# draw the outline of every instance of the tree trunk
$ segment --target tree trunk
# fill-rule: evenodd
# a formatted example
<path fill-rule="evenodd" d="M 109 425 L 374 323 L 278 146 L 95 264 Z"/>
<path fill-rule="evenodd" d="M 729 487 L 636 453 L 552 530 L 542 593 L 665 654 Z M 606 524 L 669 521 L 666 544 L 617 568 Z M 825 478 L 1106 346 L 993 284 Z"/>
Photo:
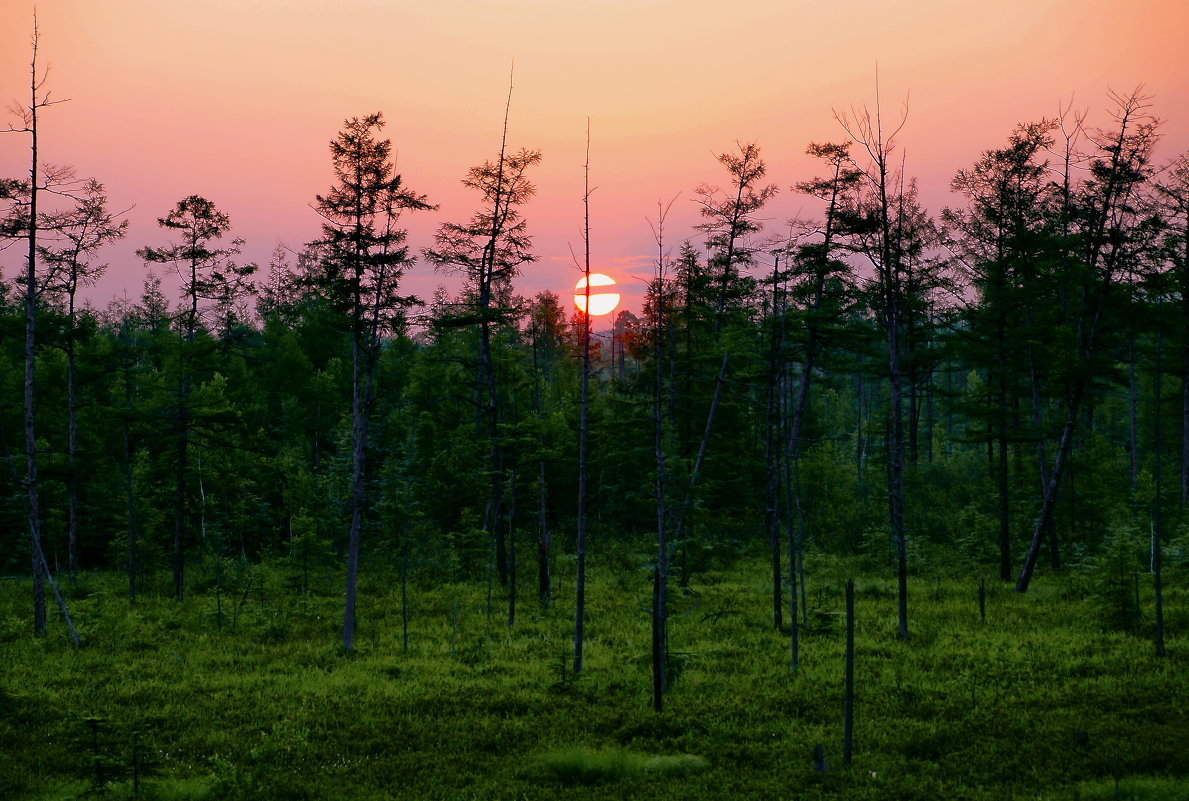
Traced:
<path fill-rule="evenodd" d="M 898 314 L 894 305 L 888 330 L 891 418 L 891 440 L 889 454 L 889 512 L 892 532 L 896 547 L 897 558 L 898 606 L 898 633 L 903 640 L 909 637 L 907 597 L 907 555 L 904 504 L 903 474 L 904 470 L 904 445 L 902 392 L 899 359 Z"/>
<path fill-rule="evenodd" d="M 1163 605 L 1162 558 L 1162 537 L 1163 533 L 1162 510 L 1162 443 L 1161 439 L 1162 349 L 1162 335 L 1157 336 L 1154 384 L 1154 472 L 1153 476 L 1155 488 L 1152 512 L 1152 537 L 1151 560 L 1154 586 L 1155 644 L 1155 652 L 1158 657 L 1165 657 Z"/>
<path fill-rule="evenodd" d="M 845 672 L 844 679 L 844 722 L 843 745 L 843 764 L 847 767 L 851 766 L 853 741 L 854 677 L 854 584 L 853 579 L 849 579 L 846 586 L 845 606 L 846 614 Z"/>
<path fill-rule="evenodd" d="M 577 675 L 582 672 L 583 665 L 585 609 L 585 571 L 587 528 L 588 409 L 590 358 L 591 319 L 590 314 L 590 280 L 589 169 L 590 129 L 588 118 L 586 159 L 584 171 L 585 178 L 584 209 L 584 242 L 585 246 L 584 283 L 585 304 L 581 316 L 583 326 L 581 376 L 581 399 L 578 448 L 578 482 L 576 546 L 577 560 L 573 674 Z"/>
<path fill-rule="evenodd" d="M 507 554 L 508 562 L 507 566 L 508 584 L 508 627 L 512 628 L 515 622 L 517 591 L 516 549 L 515 528 L 516 504 L 516 474 L 514 468 L 510 474 L 510 487 L 507 520 Z"/>
<path fill-rule="evenodd" d="M 30 196 L 28 226 L 28 244 L 25 282 L 25 363 L 23 392 L 26 457 L 26 484 L 28 503 L 28 518 L 32 556 L 34 628 L 37 637 L 46 634 L 46 612 L 43 579 L 49 573 L 42 554 L 39 501 L 38 466 L 34 418 L 34 391 L 37 282 L 36 268 L 38 221 L 38 145 L 37 112 L 39 105 L 37 94 L 37 30 L 35 21 L 32 46 L 30 123 L 28 127 L 31 138 Z"/>
<path fill-rule="evenodd" d="M 780 381 L 777 368 L 779 341 L 777 335 L 778 300 L 777 288 L 779 256 L 773 265 L 769 349 L 765 421 L 765 522 L 771 557 L 773 625 L 778 631 L 783 625 L 782 569 L 779 494 L 780 474 L 778 453 L 779 425 L 777 409 L 777 398 Z"/>
<path fill-rule="evenodd" d="M 662 365 L 661 359 L 664 321 L 663 270 L 658 281 L 657 325 L 654 344 L 655 374 L 654 383 L 654 440 L 657 541 L 657 561 L 654 576 L 654 587 L 652 625 L 652 653 L 654 709 L 657 713 L 663 711 L 663 696 L 665 691 L 667 607 L 667 566 L 668 558 L 666 529 L 664 423 Z"/>
<path fill-rule="evenodd" d="M 547 518 L 546 495 L 546 477 L 543 433 L 541 429 L 542 412 L 541 369 L 538 364 L 538 333 L 534 325 L 533 336 L 534 382 L 534 405 L 537 424 L 537 441 L 538 449 L 542 457 L 538 458 L 538 543 L 538 592 L 541 605 L 550 606 L 552 594 L 552 580 L 550 566 L 550 554 L 551 538 Z"/>
<path fill-rule="evenodd" d="M 364 465 L 367 422 L 365 397 L 361 385 L 362 361 L 365 357 L 361 352 L 360 334 L 357 325 L 352 341 L 352 373 L 353 381 L 352 404 L 352 478 L 351 519 L 348 546 L 343 628 L 343 647 L 345 651 L 353 650 L 356 620 L 356 593 L 363 505 L 364 499 Z"/>
<path fill-rule="evenodd" d="M 72 275 L 68 296 L 68 326 L 66 346 L 67 364 L 67 388 L 68 432 L 67 455 L 68 495 L 68 568 L 70 581 L 74 582 L 78 568 L 78 491 L 77 468 L 77 407 L 75 369 L 75 284 Z"/>

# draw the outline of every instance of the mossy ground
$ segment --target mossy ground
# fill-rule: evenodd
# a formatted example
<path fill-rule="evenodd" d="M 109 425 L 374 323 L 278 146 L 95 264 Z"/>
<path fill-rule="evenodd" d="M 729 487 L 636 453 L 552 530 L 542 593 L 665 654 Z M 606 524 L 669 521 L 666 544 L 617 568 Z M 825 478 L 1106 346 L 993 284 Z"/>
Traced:
<path fill-rule="evenodd" d="M 361 585 L 357 650 L 347 655 L 339 646 L 341 607 L 336 577 L 316 581 L 309 595 L 288 590 L 284 566 L 254 567 L 249 594 L 245 574 L 233 576 L 223 594 L 224 621 L 217 629 L 215 589 L 200 567 L 191 571 L 194 589 L 183 604 L 168 599 L 164 579 L 130 605 L 118 574 L 85 575 L 66 592 L 85 647 L 74 650 L 55 618 L 48 637 L 33 638 L 27 581 L 0 581 L 0 797 L 8 799 L 119 798 L 138 796 L 147 799 L 628 799 L 632 798 L 995 799 L 1189 799 L 1189 598 L 1174 575 L 1165 597 L 1168 656 L 1158 659 L 1147 634 L 1104 631 L 1105 615 L 1083 576 L 1040 578 L 1026 596 L 988 581 L 987 620 L 978 617 L 976 576 L 915 576 L 910 583 L 911 639 L 896 637 L 895 582 L 853 562 L 809 557 L 810 628 L 803 637 L 799 670 L 790 672 L 787 632 L 773 629 L 764 563 L 748 560 L 696 577 L 689 591 L 673 589 L 670 630 L 672 676 L 663 714 L 651 711 L 647 559 L 622 555 L 590 558 L 585 671 L 572 676 L 572 563 L 560 558 L 556 603 L 548 610 L 526 597 L 510 630 L 500 596 L 488 618 L 485 585 L 415 581 L 409 588 L 409 648 L 402 648 L 399 588 L 393 575 L 369 573 Z M 843 585 L 856 577 L 857 640 L 855 754 L 851 769 L 842 767 Z M 823 743 L 830 771 L 813 770 L 813 745 Z"/>

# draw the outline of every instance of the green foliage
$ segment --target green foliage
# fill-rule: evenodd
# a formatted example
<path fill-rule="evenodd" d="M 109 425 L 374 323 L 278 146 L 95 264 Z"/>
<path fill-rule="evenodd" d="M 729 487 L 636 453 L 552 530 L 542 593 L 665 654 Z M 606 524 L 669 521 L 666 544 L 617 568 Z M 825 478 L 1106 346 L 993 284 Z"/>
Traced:
<path fill-rule="evenodd" d="M 1140 605 L 1139 586 L 1141 570 L 1147 576 L 1148 541 L 1133 527 L 1120 525 L 1114 528 L 1093 560 L 1089 575 L 1091 598 L 1103 626 L 1109 630 L 1137 632 L 1144 626 L 1144 614 Z"/>
<path fill-rule="evenodd" d="M 823 799 L 944 798 L 1101 798 L 1120 776 L 1120 792 L 1136 798 L 1165 798 L 1189 773 L 1180 733 L 1186 729 L 1184 614 L 1168 630 L 1168 657 L 1156 662 L 1147 641 L 1103 630 L 1081 575 L 1040 579 L 1027 597 L 988 583 L 986 622 L 979 621 L 975 577 L 950 573 L 910 578 L 914 636 L 905 643 L 896 637 L 895 582 L 887 571 L 855 574 L 860 563 L 811 550 L 807 555 L 811 625 L 802 639 L 799 671 L 789 673 L 787 634 L 771 629 L 765 562 L 745 560 L 696 575 L 688 592 L 673 592 L 669 632 L 672 667 L 664 714 L 652 712 L 649 658 L 649 581 L 640 556 L 614 549 L 589 555 L 587 668 L 570 674 L 572 560 L 559 558 L 554 576 L 561 591 L 551 608 L 525 603 L 512 630 L 498 614 L 487 618 L 483 582 L 441 583 L 431 566 L 409 578 L 410 644 L 402 650 L 399 587 L 390 570 L 361 573 L 357 649 L 347 655 L 338 646 L 341 572 L 325 592 L 294 587 L 287 554 L 258 564 L 225 561 L 223 629 L 216 628 L 211 560 L 192 565 L 193 589 L 184 606 L 170 599 L 168 583 L 129 604 L 121 576 L 90 573 L 66 592 L 86 647 L 74 651 L 52 621 L 49 638 L 30 637 L 26 582 L 0 582 L 0 637 L 7 662 L 0 680 L 0 795 L 19 801 L 78 797 L 95 791 L 96 741 L 85 720 L 96 717 L 105 798 L 132 798 L 133 764 L 139 764 L 140 799 L 411 799 L 580 797 L 593 799 L 782 797 L 793 786 Z M 857 577 L 856 753 L 852 771 L 840 769 L 843 651 L 842 586 Z M 1169 611 L 1185 609 L 1189 594 L 1170 584 L 1164 601 Z M 814 744 L 823 743 L 831 772 L 813 773 Z M 1141 602 L 1150 609 L 1151 589 L 1144 583 Z"/>
<path fill-rule="evenodd" d="M 677 779 L 693 775 L 707 769 L 708 761 L 699 756 L 686 754 L 650 757 L 645 755 L 617 749 L 592 750 L 587 748 L 576 747 L 549 753 L 543 757 L 542 763 L 547 773 L 560 782 L 567 784 L 593 784 L 639 778 L 649 774 Z"/>

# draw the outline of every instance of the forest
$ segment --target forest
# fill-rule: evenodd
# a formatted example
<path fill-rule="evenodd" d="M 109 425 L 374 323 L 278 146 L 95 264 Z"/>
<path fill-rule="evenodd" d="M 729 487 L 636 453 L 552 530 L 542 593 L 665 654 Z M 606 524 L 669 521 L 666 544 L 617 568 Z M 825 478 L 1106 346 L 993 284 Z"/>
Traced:
<path fill-rule="evenodd" d="M 576 711 L 603 704 L 606 674 L 583 686 L 586 626 L 610 639 L 608 619 L 637 634 L 639 688 L 607 690 L 633 699 L 641 730 L 622 742 L 687 742 L 657 715 L 693 715 L 697 658 L 671 629 L 696 610 L 708 639 L 757 638 L 714 671 L 766 661 L 765 693 L 798 674 L 803 650 L 842 651 L 842 586 L 853 577 L 884 623 L 865 633 L 882 649 L 934 647 L 958 602 L 1011 608 L 1020 620 L 1090 621 L 1078 636 L 1105 638 L 1151 703 L 1183 684 L 1189 521 L 1189 153 L 1159 160 L 1160 123 L 1143 91 L 1111 95 L 1108 127 L 1089 127 L 1077 113 L 1022 124 L 952 177 L 955 206 L 926 210 L 894 140 L 904 120 L 873 108 L 839 115 L 839 141 L 806 145 L 820 167 L 815 175 L 770 177 L 759 144 L 741 141 L 693 191 L 702 221 L 694 231 L 670 231 L 663 200 L 651 218 L 656 267 L 641 314 L 622 311 L 603 333 L 564 296 L 517 294 L 516 277 L 533 262 L 532 175 L 542 153 L 508 144 L 465 174 L 474 214 L 440 226 L 430 242 L 410 242 L 406 221 L 433 203 L 397 175 L 381 113 L 347 119 L 329 144 L 332 184 L 309 202 L 322 221 L 322 237 L 260 265 L 244 262 L 231 219 L 210 198 L 182 197 L 136 251 L 148 269 L 140 296 L 98 306 L 82 298 L 105 265 L 104 248 L 129 233 L 100 180 L 42 163 L 37 117 L 51 102 L 37 83 L 14 131 L 33 147 L 29 174 L 0 180 L 0 241 L 23 265 L 0 289 L 0 518 L 5 650 L 15 658 L 0 696 L 54 727 L 14 664 L 43 652 L 120 662 L 123 645 L 197 663 L 131 623 L 195 637 L 245 637 L 235 647 L 305 648 L 347 672 L 382 656 L 384 680 L 398 685 L 436 660 L 509 667 L 490 651 L 532 631 L 537 663 Z M 1186 709 L 1169 700 L 1145 754 L 1086 760 L 1075 780 L 1134 774 L 1166 776 L 1132 797 L 1177 797 L 1189 767 L 1174 746 Z M 622 797 L 600 770 L 649 795 L 707 769 L 690 754 L 657 767 L 550 767 L 597 797 Z M 113 711 L 58 738 L 83 767 L 73 791 L 134 786 L 99 744 L 116 725 Z M 331 797 L 232 761 L 211 768 L 222 790 L 173 788 L 180 797 Z M 910 789 L 836 783 L 850 763 L 852 654 L 848 646 L 845 752 L 799 768 L 829 797 L 913 797 Z M 1053 778 L 1040 767 L 1034 775 L 940 779 L 934 790 L 1043 786 Z M 416 299 L 400 283 L 411 268 L 461 276 L 461 289 Z M 818 216 L 773 224 L 763 211 L 777 191 L 802 192 Z M 419 613 L 430 609 L 445 655 L 417 652 Z M 15 795 L 52 780 L 45 764 L 0 783 Z M 1029 606 L 1034 585 L 1080 611 Z M 1002 632 L 1004 643 L 1050 647 L 1042 633 Z M 1100 737 L 1071 725 L 1068 748 L 1094 749 Z M 419 797 L 461 797 L 462 788 L 425 784 Z M 747 602 L 707 601 L 733 581 Z M 723 797 L 724 755 L 705 754 Z M 180 277 L 180 296 L 162 291 L 163 272 Z M 992 686 L 968 675 L 970 700 Z M 290 757 L 273 752 L 261 761 L 279 771 Z M 341 797 L 383 797 L 372 785 Z"/>

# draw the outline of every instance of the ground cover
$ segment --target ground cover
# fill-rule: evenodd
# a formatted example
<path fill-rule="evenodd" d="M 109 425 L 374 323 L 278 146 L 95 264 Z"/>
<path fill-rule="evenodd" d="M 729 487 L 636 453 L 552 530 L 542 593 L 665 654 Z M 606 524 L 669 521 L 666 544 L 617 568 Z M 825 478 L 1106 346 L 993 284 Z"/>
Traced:
<path fill-rule="evenodd" d="M 194 568 L 195 590 L 182 605 L 169 599 L 166 585 L 129 604 L 119 574 L 88 574 L 66 592 L 85 647 L 75 651 L 56 620 L 47 638 L 33 639 L 27 581 L 0 581 L 0 797 L 12 799 L 118 798 L 175 799 L 628 799 L 632 798 L 997 799 L 1189 799 L 1189 605 L 1180 581 L 1166 591 L 1167 657 L 1158 660 L 1142 622 L 1152 603 L 1141 582 L 1141 626 L 1134 632 L 1114 630 L 1101 582 L 1084 572 L 1041 578 L 1026 596 L 987 581 L 986 620 L 979 618 L 976 574 L 915 575 L 911 583 L 911 639 L 896 637 L 895 582 L 863 562 L 809 556 L 809 615 L 796 672 L 790 670 L 787 632 L 773 629 L 765 565 L 748 559 L 695 577 L 689 589 L 672 591 L 670 688 L 663 714 L 651 711 L 647 558 L 622 553 L 590 557 L 585 672 L 572 676 L 572 565 L 561 559 L 556 603 L 548 610 L 525 598 L 510 630 L 500 600 L 487 616 L 485 583 L 440 583 L 416 577 L 409 589 L 409 641 L 404 650 L 398 578 L 375 570 L 361 584 L 357 649 L 342 653 L 337 576 L 320 577 L 306 594 L 295 592 L 283 564 L 227 569 L 217 598 L 211 565 Z M 855 755 L 849 770 L 842 765 L 843 587 L 848 577 L 856 579 Z M 821 743 L 829 771 L 814 771 L 813 751 Z"/>

